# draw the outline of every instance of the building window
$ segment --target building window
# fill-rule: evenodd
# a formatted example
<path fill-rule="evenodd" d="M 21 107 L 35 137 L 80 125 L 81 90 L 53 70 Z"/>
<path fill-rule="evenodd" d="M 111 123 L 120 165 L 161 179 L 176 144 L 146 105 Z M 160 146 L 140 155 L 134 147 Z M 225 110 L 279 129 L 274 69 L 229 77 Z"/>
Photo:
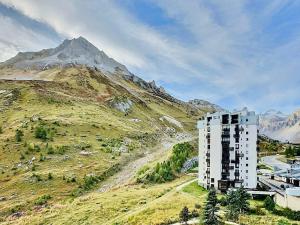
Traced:
<path fill-rule="evenodd" d="M 214 188 L 214 184 L 211 184 L 211 188 Z"/>
<path fill-rule="evenodd" d="M 248 118 L 247 117 L 246 122 L 248 122 Z"/>
<path fill-rule="evenodd" d="M 246 164 L 246 167 L 248 167 L 248 164 Z"/>
<path fill-rule="evenodd" d="M 238 149 L 239 149 L 239 144 L 235 144 L 235 148 Z"/>
<path fill-rule="evenodd" d="M 248 131 L 246 131 L 247 136 L 248 135 Z"/>
<path fill-rule="evenodd" d="M 246 170 L 246 173 L 248 173 L 248 170 Z"/>
<path fill-rule="evenodd" d="M 246 138 L 246 142 L 247 141 L 250 139 Z"/>
<path fill-rule="evenodd" d="M 211 178 L 211 182 L 214 182 L 214 178 Z"/>
<path fill-rule="evenodd" d="M 248 176 L 246 176 L 246 179 L 248 179 Z"/>
<path fill-rule="evenodd" d="M 248 144 L 246 144 L 246 147 L 248 147 Z"/>
<path fill-rule="evenodd" d="M 246 160 L 248 160 L 248 157 L 246 157 Z"/>

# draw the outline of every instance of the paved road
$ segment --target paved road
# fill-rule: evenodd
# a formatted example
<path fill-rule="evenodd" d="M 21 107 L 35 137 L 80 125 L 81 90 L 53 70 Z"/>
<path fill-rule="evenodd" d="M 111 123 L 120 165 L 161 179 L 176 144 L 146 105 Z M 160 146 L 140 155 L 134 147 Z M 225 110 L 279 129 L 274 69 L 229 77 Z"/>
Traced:
<path fill-rule="evenodd" d="M 290 169 L 290 165 L 286 163 L 282 162 L 277 159 L 279 157 L 276 155 L 272 155 L 274 156 L 268 156 L 262 157 L 261 161 L 265 164 L 266 164 L 274 168 L 275 172 L 277 170 L 283 170 Z"/>

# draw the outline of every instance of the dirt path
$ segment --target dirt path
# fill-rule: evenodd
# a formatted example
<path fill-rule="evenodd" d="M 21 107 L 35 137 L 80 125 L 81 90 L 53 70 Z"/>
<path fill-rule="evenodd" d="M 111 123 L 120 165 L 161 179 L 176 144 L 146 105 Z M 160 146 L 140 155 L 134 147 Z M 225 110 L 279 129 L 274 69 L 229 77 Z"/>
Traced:
<path fill-rule="evenodd" d="M 145 149 L 145 155 L 140 158 L 136 159 L 124 166 L 120 172 L 111 177 L 106 181 L 104 183 L 99 190 L 99 192 L 105 192 L 110 190 L 113 188 L 117 188 L 124 185 L 128 184 L 132 181 L 138 170 L 148 163 L 158 160 L 165 155 L 166 152 L 172 148 L 175 144 L 193 140 L 194 138 L 190 136 L 185 137 L 181 139 L 181 138 L 177 139 L 173 138 L 174 139 L 165 139 L 157 146 L 147 149 Z"/>

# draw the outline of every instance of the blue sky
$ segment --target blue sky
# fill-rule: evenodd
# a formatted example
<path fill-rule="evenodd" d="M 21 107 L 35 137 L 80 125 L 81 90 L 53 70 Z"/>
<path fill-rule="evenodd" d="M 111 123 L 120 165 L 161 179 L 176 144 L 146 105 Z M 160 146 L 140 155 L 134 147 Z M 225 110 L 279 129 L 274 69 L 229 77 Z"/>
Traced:
<path fill-rule="evenodd" d="M 246 106 L 259 112 L 274 108 L 288 113 L 300 107 L 300 62 L 300 1 L 278 0 L 190 0 L 186 1 L 166 0 L 91 0 L 87 1 L 75 0 L 21 0 L 0 0 L 0 62 L 13 56 L 19 51 L 36 51 L 44 48 L 55 47 L 64 39 L 83 36 L 110 56 L 128 67 L 130 71 L 147 80 L 155 80 L 159 85 L 163 85 L 168 92 L 181 99 L 186 100 L 196 98 L 208 100 L 228 109 L 240 108 Z"/>

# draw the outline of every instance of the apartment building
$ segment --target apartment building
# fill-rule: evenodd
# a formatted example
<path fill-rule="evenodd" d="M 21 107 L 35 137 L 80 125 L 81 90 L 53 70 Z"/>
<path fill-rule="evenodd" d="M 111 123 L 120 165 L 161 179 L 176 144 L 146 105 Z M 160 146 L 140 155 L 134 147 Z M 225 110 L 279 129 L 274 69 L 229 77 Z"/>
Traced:
<path fill-rule="evenodd" d="M 199 130 L 199 165 L 198 184 L 208 189 L 208 188 L 213 187 L 222 192 L 226 192 L 227 188 L 238 187 L 242 185 L 246 188 L 253 189 L 257 187 L 257 175 L 256 171 L 257 165 L 257 150 L 258 118 L 253 111 L 248 111 L 246 108 L 241 111 L 233 112 L 232 113 L 224 112 L 209 113 L 198 122 L 197 126 Z"/>

